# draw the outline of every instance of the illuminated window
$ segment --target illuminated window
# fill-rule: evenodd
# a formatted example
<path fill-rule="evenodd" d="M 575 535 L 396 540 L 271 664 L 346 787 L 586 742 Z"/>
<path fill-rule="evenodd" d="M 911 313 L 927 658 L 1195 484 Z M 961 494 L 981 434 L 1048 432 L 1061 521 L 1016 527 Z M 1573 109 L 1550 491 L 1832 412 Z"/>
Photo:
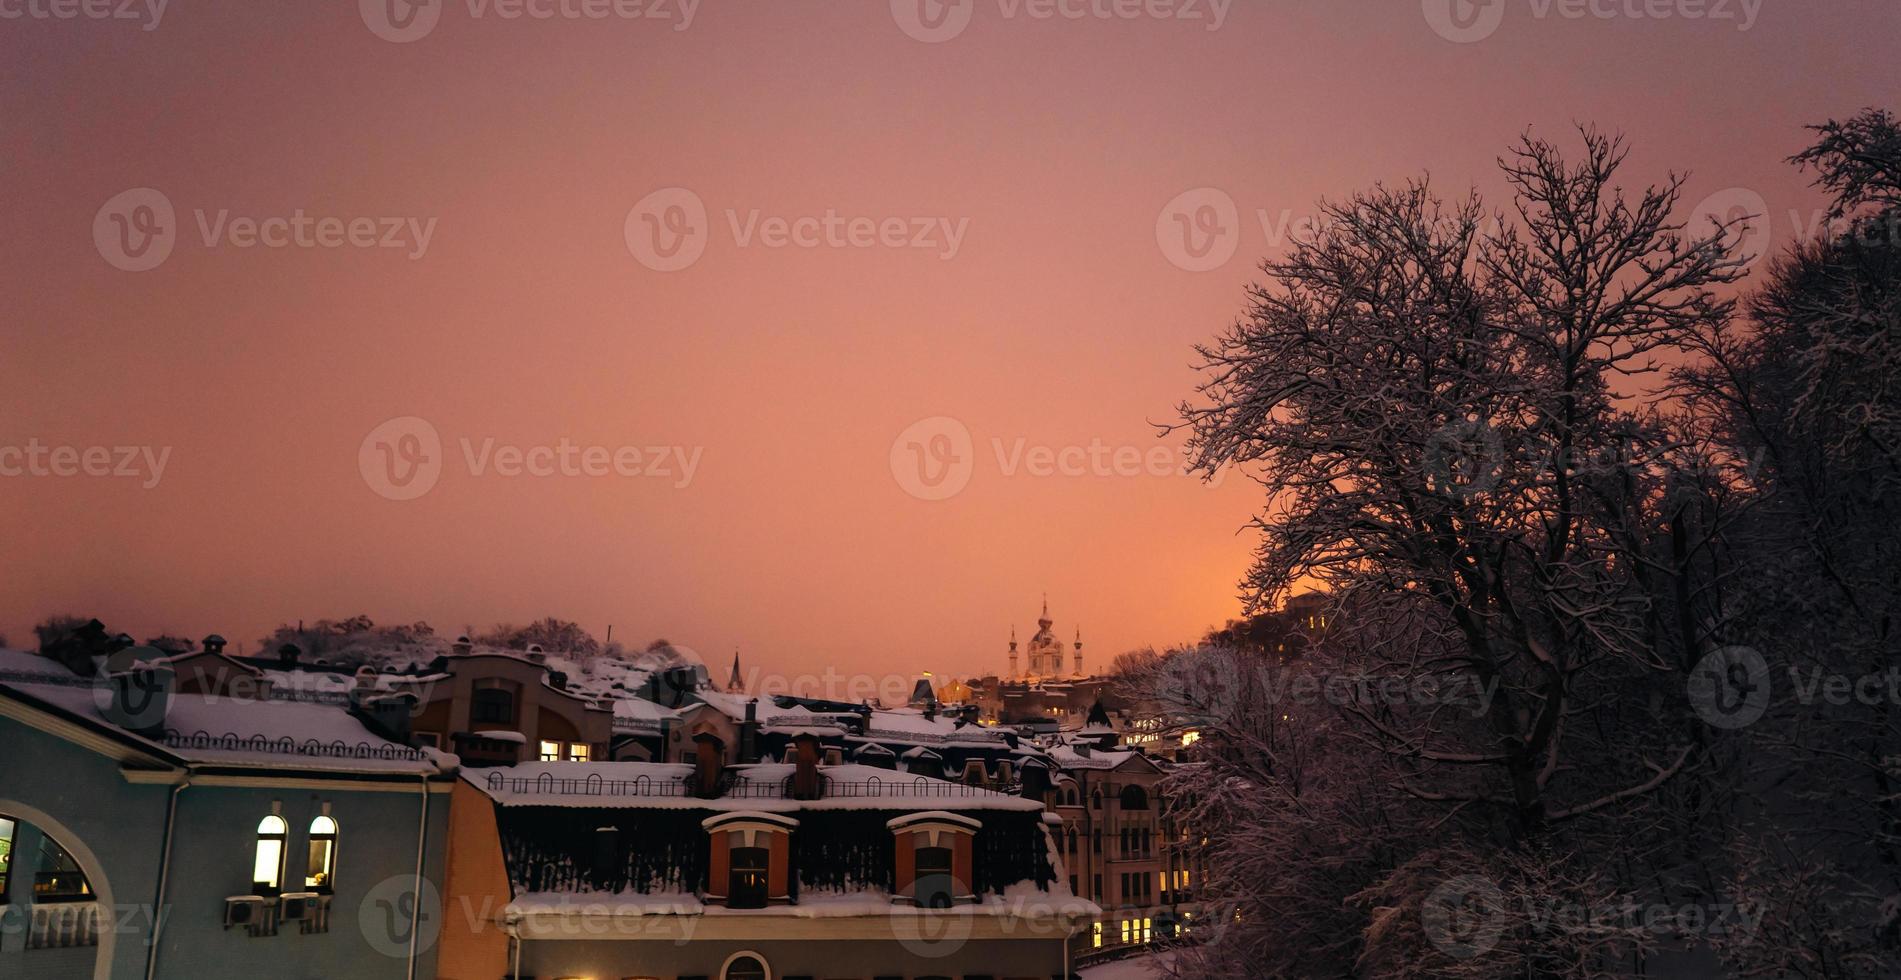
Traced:
<path fill-rule="evenodd" d="M 1121 943 L 1126 944 L 1131 943 L 1132 921 L 1125 920 L 1120 923 Z"/>
<path fill-rule="evenodd" d="M 540 751 L 539 755 L 540 761 L 547 762 L 559 761 L 562 756 L 561 751 L 562 747 L 560 742 L 543 740 L 539 743 Z"/>
<path fill-rule="evenodd" d="M 8 900 L 8 889 L 10 882 L 10 861 L 15 825 L 11 819 L 0 816 L 0 905 L 5 905 Z"/>
<path fill-rule="evenodd" d="M 1101 948 L 1104 942 L 1103 931 L 1103 925 L 1100 921 L 1093 923 L 1092 938 L 1092 944 L 1093 948 Z"/>
<path fill-rule="evenodd" d="M 1152 934 L 1150 919 L 1145 918 L 1140 921 L 1139 931 L 1137 941 L 1143 944 L 1150 943 Z"/>
<path fill-rule="evenodd" d="M 338 829 L 336 821 L 327 815 L 321 815 L 314 819 L 309 828 L 309 847 L 305 881 L 306 889 L 327 893 L 333 891 Z"/>
<path fill-rule="evenodd" d="M 571 761 L 578 761 L 585 762 L 590 760 L 591 753 L 590 746 L 584 743 L 570 743 L 567 747 L 567 759 Z"/>
<path fill-rule="evenodd" d="M 258 826 L 253 878 L 253 890 L 259 894 L 276 894 L 281 890 L 288 826 L 280 816 L 271 815 L 264 818 Z"/>

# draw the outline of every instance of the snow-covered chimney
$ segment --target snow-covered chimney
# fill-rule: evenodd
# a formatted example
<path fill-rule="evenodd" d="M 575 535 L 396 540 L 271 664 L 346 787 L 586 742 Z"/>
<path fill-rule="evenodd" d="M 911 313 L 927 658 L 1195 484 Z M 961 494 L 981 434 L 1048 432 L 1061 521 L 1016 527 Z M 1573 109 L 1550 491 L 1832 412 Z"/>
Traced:
<path fill-rule="evenodd" d="M 816 800 L 822 797 L 822 780 L 819 772 L 820 752 L 820 741 L 817 736 L 807 732 L 795 736 L 793 740 L 795 754 L 792 795 L 795 800 Z"/>
<path fill-rule="evenodd" d="M 457 656 L 467 656 L 471 654 L 473 649 L 473 644 L 471 638 L 466 635 L 458 635 L 452 645 L 452 653 Z"/>
<path fill-rule="evenodd" d="M 532 662 L 538 664 L 545 664 L 547 661 L 547 656 L 542 646 L 538 644 L 530 644 L 526 651 L 527 659 Z"/>

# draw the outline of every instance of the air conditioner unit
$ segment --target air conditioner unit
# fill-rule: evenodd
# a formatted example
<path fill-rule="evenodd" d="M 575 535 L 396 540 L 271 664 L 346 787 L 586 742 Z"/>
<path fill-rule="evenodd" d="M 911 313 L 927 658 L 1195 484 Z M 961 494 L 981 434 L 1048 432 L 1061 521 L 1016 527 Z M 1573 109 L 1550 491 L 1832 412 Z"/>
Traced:
<path fill-rule="evenodd" d="M 314 892 L 284 893 L 280 898 L 282 919 L 286 921 L 301 921 L 316 911 L 320 895 Z"/>
<path fill-rule="evenodd" d="M 266 900 L 263 896 L 255 895 L 227 896 L 224 923 L 225 930 L 237 926 L 251 927 L 257 925 L 263 918 L 262 914 Z"/>

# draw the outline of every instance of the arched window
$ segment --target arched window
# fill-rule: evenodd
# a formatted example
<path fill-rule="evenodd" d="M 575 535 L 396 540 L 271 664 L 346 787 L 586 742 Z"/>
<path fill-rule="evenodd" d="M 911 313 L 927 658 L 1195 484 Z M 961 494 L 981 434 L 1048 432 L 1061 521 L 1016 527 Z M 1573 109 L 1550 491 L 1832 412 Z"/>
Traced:
<path fill-rule="evenodd" d="M 258 826 L 253 878 L 253 891 L 261 895 L 275 895 L 281 892 L 288 826 L 282 818 L 274 814 L 265 817 Z"/>
<path fill-rule="evenodd" d="M 722 971 L 722 980 L 772 980 L 772 973 L 761 956 L 750 953 L 739 953 L 729 960 Z"/>
<path fill-rule="evenodd" d="M 1140 785 L 1130 785 L 1123 789 L 1120 796 L 1120 805 L 1123 810 L 1147 810 L 1149 806 L 1148 794 Z"/>
<path fill-rule="evenodd" d="M 320 815 L 313 820 L 309 829 L 309 849 L 306 870 L 305 887 L 310 890 L 327 894 L 333 892 L 337 844 L 338 826 L 335 820 L 327 815 Z"/>

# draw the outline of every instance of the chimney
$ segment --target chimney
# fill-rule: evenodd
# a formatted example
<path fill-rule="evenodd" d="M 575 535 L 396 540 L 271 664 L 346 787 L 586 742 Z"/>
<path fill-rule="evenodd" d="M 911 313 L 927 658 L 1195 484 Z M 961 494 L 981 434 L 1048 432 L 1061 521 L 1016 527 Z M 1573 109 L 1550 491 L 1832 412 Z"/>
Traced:
<path fill-rule="evenodd" d="M 1020 767 L 1021 797 L 1042 802 L 1050 787 L 1050 774 L 1048 765 L 1040 759 L 1031 758 L 1024 761 Z"/>
<path fill-rule="evenodd" d="M 174 687 L 175 675 L 171 668 L 136 666 L 130 669 L 109 675 L 109 700 L 100 706 L 102 715 L 112 724 L 149 737 L 158 737 L 164 734 L 170 699 Z"/>
<path fill-rule="evenodd" d="M 822 795 L 822 779 L 819 771 L 820 751 L 820 739 L 809 732 L 794 736 L 795 756 L 795 770 L 793 776 L 792 795 L 795 800 L 807 801 L 820 799 Z"/>
<path fill-rule="evenodd" d="M 409 693 L 381 696 L 377 696 L 371 691 L 360 689 L 351 692 L 349 709 L 373 731 L 391 741 L 406 746 L 412 745 L 412 730 L 411 725 L 418 699 L 416 695 Z"/>
<path fill-rule="evenodd" d="M 216 655 L 222 655 L 227 644 L 226 638 L 214 633 L 207 636 L 202 640 L 201 646 L 205 653 Z"/>
<path fill-rule="evenodd" d="M 756 698 L 747 702 L 743 721 L 739 727 L 740 744 L 738 757 L 740 762 L 750 764 L 759 762 L 758 736 L 760 729 L 758 717 L 758 701 Z"/>
<path fill-rule="evenodd" d="M 280 665 L 287 668 L 293 668 L 297 666 L 302 652 L 300 648 L 294 643 L 286 642 L 277 651 Z"/>
<path fill-rule="evenodd" d="M 550 671 L 548 677 L 548 681 L 551 687 L 557 690 L 564 691 L 568 690 L 568 677 L 566 673 L 558 671 Z"/>
<path fill-rule="evenodd" d="M 702 799 L 717 799 L 721 794 L 721 779 L 724 767 L 724 741 L 711 732 L 703 732 L 694 736 L 696 763 L 694 786 L 696 796 Z"/>
<path fill-rule="evenodd" d="M 526 653 L 527 659 L 532 662 L 538 664 L 545 664 L 547 661 L 547 656 L 542 646 L 538 644 L 530 644 L 527 648 Z"/>
<path fill-rule="evenodd" d="M 452 645 L 452 653 L 457 656 L 467 656 L 471 654 L 473 649 L 473 644 L 471 638 L 466 635 L 458 635 Z"/>
<path fill-rule="evenodd" d="M 937 716 L 937 702 L 931 701 L 925 704 L 923 711 L 923 717 L 928 721 L 935 721 Z"/>

